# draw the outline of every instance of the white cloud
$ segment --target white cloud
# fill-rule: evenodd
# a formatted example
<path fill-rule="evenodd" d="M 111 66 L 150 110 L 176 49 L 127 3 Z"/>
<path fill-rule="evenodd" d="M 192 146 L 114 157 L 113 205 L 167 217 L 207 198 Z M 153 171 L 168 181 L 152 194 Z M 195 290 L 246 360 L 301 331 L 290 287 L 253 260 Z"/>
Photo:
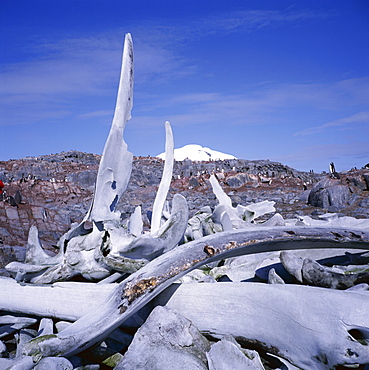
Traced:
<path fill-rule="evenodd" d="M 212 33 L 223 32 L 228 33 L 244 31 L 248 32 L 269 26 L 270 27 L 274 27 L 281 24 L 290 23 L 296 23 L 311 19 L 322 19 L 332 17 L 334 13 L 320 13 L 303 10 L 299 11 L 290 8 L 283 10 L 242 10 L 229 12 L 225 14 L 215 14 L 204 19 L 194 22 L 196 33 L 201 29 L 203 32 Z"/>
<path fill-rule="evenodd" d="M 369 110 L 364 112 L 360 112 L 350 116 L 334 120 L 335 121 L 328 122 L 322 125 L 311 127 L 301 131 L 294 134 L 295 136 L 317 134 L 331 128 L 349 129 L 353 129 L 355 124 L 366 125 L 366 127 L 369 127 Z"/>
<path fill-rule="evenodd" d="M 118 84 L 122 50 L 123 32 L 118 31 L 109 33 L 99 34 L 90 37 L 72 38 L 67 38 L 59 40 L 41 40 L 30 48 L 32 52 L 26 61 L 1 66 L 0 103 L 3 107 L 1 120 L 0 124 L 16 124 L 31 123 L 48 117 L 52 119 L 56 117 L 54 111 L 63 112 L 72 111 L 71 105 L 85 97 L 105 96 L 114 95 Z M 156 45 L 151 45 L 139 38 L 135 46 L 135 83 L 139 84 L 150 80 L 150 84 L 162 82 L 166 79 L 174 79 L 192 73 L 192 65 L 185 66 L 183 60 L 176 55 L 174 51 L 166 46 L 160 44 L 160 39 L 156 40 Z M 86 110 L 81 107 L 81 111 Z"/>
<path fill-rule="evenodd" d="M 249 125 L 272 124 L 280 122 L 291 125 L 291 134 L 308 123 L 311 116 L 317 115 L 319 117 L 322 112 L 333 120 L 316 126 L 307 127 L 299 131 L 294 135 L 305 135 L 319 132 L 330 127 L 339 127 L 355 122 L 360 122 L 364 123 L 368 121 L 367 111 L 348 115 L 347 112 L 362 110 L 365 105 L 367 98 L 364 93 L 369 87 L 369 78 L 357 79 L 340 81 L 326 84 L 310 84 L 270 85 L 267 89 L 264 85 L 260 90 L 257 86 L 246 94 L 229 95 L 220 93 L 201 93 L 168 95 L 164 93 L 144 97 L 146 105 L 140 102 L 140 108 L 134 111 L 134 118 L 141 121 L 145 126 L 170 119 L 173 125 L 214 124 L 221 122 L 228 125 Z"/>

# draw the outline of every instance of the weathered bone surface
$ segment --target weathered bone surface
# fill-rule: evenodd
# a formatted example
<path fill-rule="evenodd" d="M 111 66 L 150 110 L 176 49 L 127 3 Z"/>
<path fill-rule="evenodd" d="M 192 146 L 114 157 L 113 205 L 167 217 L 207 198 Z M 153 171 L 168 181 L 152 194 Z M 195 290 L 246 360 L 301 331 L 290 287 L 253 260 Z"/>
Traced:
<path fill-rule="evenodd" d="M 155 300 L 155 304 L 164 304 L 168 307 L 176 310 L 189 319 L 204 333 L 215 334 L 229 333 L 240 342 L 247 343 L 283 358 L 300 368 L 313 370 L 334 368 L 335 366 L 347 364 L 365 364 L 369 362 L 369 318 L 365 308 L 369 303 L 369 294 L 342 291 L 296 285 L 272 285 L 256 283 L 224 283 L 214 284 L 183 284 L 179 286 L 172 286 Z"/>
<path fill-rule="evenodd" d="M 90 212 L 85 218 L 98 222 L 110 221 L 114 215 L 119 220 L 120 214 L 114 212 L 117 203 L 127 188 L 131 172 L 133 155 L 127 151 L 127 145 L 124 141 L 123 134 L 126 123 L 131 117 L 131 111 L 133 104 L 133 47 L 131 35 L 127 34 L 125 39 L 122 62 L 122 67 L 115 111 L 110 132 L 103 151 L 97 177 L 94 197 Z"/>
<path fill-rule="evenodd" d="M 341 269 L 324 266 L 315 261 L 308 259 L 304 259 L 303 264 L 301 269 L 304 282 L 313 285 L 327 288 L 342 289 L 346 289 L 361 283 L 369 283 L 369 265 L 365 266 L 352 266 L 351 268 Z"/>
<path fill-rule="evenodd" d="M 164 206 L 169 189 L 172 177 L 174 161 L 174 143 L 172 130 L 169 122 L 168 121 L 165 123 L 166 133 L 165 164 L 162 179 L 159 186 L 155 200 L 153 206 L 152 218 L 151 225 L 151 234 L 156 235 L 161 225 L 162 214 Z"/>
<path fill-rule="evenodd" d="M 106 297 L 114 288 L 115 284 L 102 284 L 69 282 L 60 282 L 49 285 L 21 284 L 10 278 L 0 278 L 1 295 L 0 302 L 0 310 L 17 313 L 21 313 L 43 317 L 53 317 L 58 319 L 75 321 L 85 314 Z"/>
<path fill-rule="evenodd" d="M 225 258 L 246 254 L 279 250 L 315 248 L 346 248 L 369 249 L 369 232 L 357 230 L 354 234 L 348 230 L 304 227 L 256 227 L 250 230 L 237 230 L 229 232 L 218 233 L 177 247 L 158 257 L 130 276 L 116 287 L 107 300 L 100 305 L 98 309 L 92 311 L 61 332 L 52 337 L 39 338 L 35 341 L 31 341 L 27 344 L 24 354 L 38 357 L 42 356 L 67 355 L 79 352 L 97 343 L 169 285 L 187 272 L 204 264 Z"/>

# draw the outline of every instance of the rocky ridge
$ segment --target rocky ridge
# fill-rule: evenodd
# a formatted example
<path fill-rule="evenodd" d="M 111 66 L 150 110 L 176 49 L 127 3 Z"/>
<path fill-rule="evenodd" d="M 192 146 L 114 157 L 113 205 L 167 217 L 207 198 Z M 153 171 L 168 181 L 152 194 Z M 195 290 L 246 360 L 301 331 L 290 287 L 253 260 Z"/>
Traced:
<path fill-rule="evenodd" d="M 245 205 L 265 200 L 276 201 L 276 209 L 285 219 L 307 214 L 319 215 L 328 211 L 358 217 L 369 217 L 369 169 L 353 170 L 341 175 L 340 179 L 331 179 L 325 174 L 316 174 L 312 172 L 301 172 L 279 163 L 266 160 L 251 160 L 231 159 L 222 161 L 194 162 L 187 160 L 175 162 L 171 187 L 167 200 L 177 193 L 181 193 L 187 199 L 191 216 L 202 207 L 206 205 L 213 207 L 218 204 L 209 182 L 210 174 L 214 173 L 222 186 L 235 204 Z M 6 196 L 14 198 L 18 190 L 17 201 L 0 202 L 0 242 L 3 247 L 3 260 L 19 259 L 18 253 L 22 254 L 24 248 L 17 248 L 26 246 L 28 231 L 31 225 L 35 224 L 39 230 L 39 235 L 44 247 L 53 250 L 54 245 L 61 235 L 67 231 L 71 223 L 81 221 L 91 203 L 100 156 L 76 151 L 0 162 L 0 180 L 4 181 Z M 145 226 L 150 226 L 147 214 L 151 209 L 163 170 L 163 161 L 155 157 L 135 157 L 130 182 L 127 190 L 117 206 L 123 218 L 128 218 L 137 205 L 141 205 Z"/>

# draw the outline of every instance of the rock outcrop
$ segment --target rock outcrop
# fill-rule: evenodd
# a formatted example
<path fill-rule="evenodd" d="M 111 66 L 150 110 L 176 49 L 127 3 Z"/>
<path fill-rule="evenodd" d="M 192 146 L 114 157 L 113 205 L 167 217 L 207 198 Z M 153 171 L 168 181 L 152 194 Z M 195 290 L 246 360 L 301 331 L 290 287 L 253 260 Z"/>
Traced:
<path fill-rule="evenodd" d="M 341 212 L 350 207 L 354 216 L 369 216 L 367 197 L 369 189 L 368 182 L 368 175 L 367 170 L 361 169 L 363 170 L 353 170 L 343 174 L 340 174 L 339 178 L 327 177 L 321 180 L 312 187 L 308 196 L 308 204 L 312 205 L 312 206 L 326 209 L 330 212 Z"/>
<path fill-rule="evenodd" d="M 173 194 L 180 193 L 187 198 L 191 218 L 204 204 L 213 208 L 218 204 L 209 181 L 210 174 L 215 174 L 221 186 L 231 198 L 234 205 L 245 205 L 266 200 L 274 201 L 276 210 L 286 218 L 292 218 L 300 215 L 325 213 L 323 211 L 341 212 L 347 215 L 358 217 L 369 217 L 369 194 L 368 190 L 369 169 L 351 171 L 341 176 L 341 180 L 326 178 L 322 175 L 309 172 L 301 172 L 279 163 L 266 160 L 249 160 L 234 159 L 230 160 L 205 162 L 179 161 L 174 162 L 173 177 L 168 197 L 170 201 Z M 0 202 L 0 244 L 11 248 L 25 246 L 30 226 L 37 225 L 43 246 L 53 251 L 56 240 L 65 233 L 73 222 L 80 222 L 90 206 L 95 184 L 100 155 L 71 151 L 57 154 L 0 162 L 0 179 L 4 182 L 6 195 L 14 198 L 17 193 L 21 196 L 21 202 L 13 206 L 7 202 Z M 127 218 L 133 213 L 136 206 L 141 206 L 144 217 L 144 227 L 148 227 L 149 221 L 146 215 L 152 208 L 156 193 L 162 174 L 164 163 L 161 159 L 150 157 L 134 157 L 132 173 L 126 193 L 117 206 L 123 218 Z M 0 267 L 8 262 L 0 259 Z M 14 257 L 14 248 L 9 255 Z"/>

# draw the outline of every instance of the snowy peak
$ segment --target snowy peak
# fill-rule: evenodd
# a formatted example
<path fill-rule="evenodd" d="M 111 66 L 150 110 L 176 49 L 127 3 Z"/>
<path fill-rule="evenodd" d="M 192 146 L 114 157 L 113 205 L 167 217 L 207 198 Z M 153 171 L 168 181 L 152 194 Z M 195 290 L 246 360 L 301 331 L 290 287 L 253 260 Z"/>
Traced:
<path fill-rule="evenodd" d="M 189 159 L 193 161 L 207 161 L 216 160 L 237 159 L 232 155 L 227 154 L 217 151 L 216 151 L 206 147 L 202 147 L 201 145 L 194 144 L 190 144 L 174 150 L 174 159 L 177 161 L 182 161 L 186 159 Z M 165 160 L 165 153 L 160 153 L 157 157 Z"/>

